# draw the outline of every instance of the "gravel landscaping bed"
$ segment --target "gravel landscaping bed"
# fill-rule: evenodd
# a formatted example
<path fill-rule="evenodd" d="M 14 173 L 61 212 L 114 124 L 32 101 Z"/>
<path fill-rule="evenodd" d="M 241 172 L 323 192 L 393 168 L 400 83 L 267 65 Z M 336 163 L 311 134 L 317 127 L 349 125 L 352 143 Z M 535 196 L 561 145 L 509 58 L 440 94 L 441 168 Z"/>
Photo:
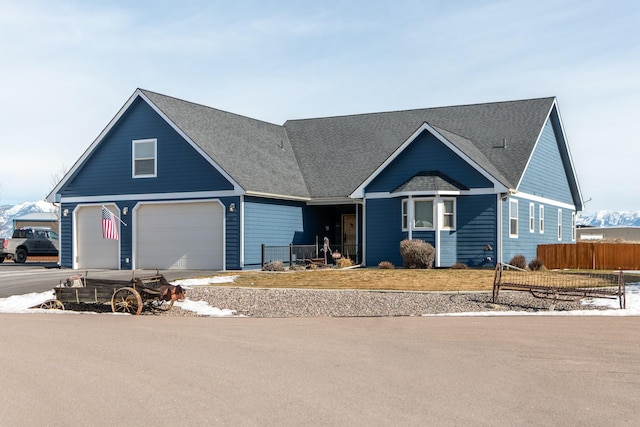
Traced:
<path fill-rule="evenodd" d="M 186 290 L 186 297 L 193 301 L 205 301 L 213 307 L 235 310 L 235 315 L 259 318 L 306 317 L 418 316 L 429 314 L 499 311 L 558 311 L 596 309 L 608 309 L 589 305 L 584 305 L 577 301 L 566 302 L 535 298 L 528 293 L 504 291 L 500 293 L 499 302 L 494 304 L 490 292 L 450 293 L 381 291 L 271 289 L 260 289 L 229 287 L 195 287 Z M 194 312 L 183 310 L 176 306 L 164 314 L 174 316 L 196 316 Z"/>

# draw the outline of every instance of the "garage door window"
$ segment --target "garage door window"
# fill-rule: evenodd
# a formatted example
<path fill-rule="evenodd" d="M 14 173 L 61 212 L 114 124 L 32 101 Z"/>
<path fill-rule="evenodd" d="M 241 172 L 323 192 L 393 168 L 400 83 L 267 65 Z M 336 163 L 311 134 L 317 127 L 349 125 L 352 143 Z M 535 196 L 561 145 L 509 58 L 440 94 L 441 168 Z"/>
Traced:
<path fill-rule="evenodd" d="M 157 177 L 157 139 L 147 139 L 145 140 L 133 140 L 133 163 L 132 167 L 133 171 L 133 178 L 140 178 Z"/>

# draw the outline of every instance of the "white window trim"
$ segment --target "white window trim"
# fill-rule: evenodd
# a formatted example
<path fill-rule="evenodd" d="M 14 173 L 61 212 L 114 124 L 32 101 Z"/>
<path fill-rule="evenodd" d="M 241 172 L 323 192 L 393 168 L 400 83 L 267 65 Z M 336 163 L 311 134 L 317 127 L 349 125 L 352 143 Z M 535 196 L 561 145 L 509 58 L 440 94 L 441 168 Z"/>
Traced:
<path fill-rule="evenodd" d="M 438 201 L 438 206 L 441 206 L 441 215 L 438 217 L 442 220 L 440 222 L 441 226 L 439 228 L 442 230 L 456 230 L 457 222 L 457 218 L 456 211 L 457 213 L 456 198 L 443 198 Z M 453 226 L 449 227 L 444 225 L 446 223 L 445 218 L 445 211 L 444 206 L 446 201 L 452 202 L 453 210 L 451 214 L 453 218 Z"/>
<path fill-rule="evenodd" d="M 422 231 L 431 231 L 436 229 L 436 202 L 435 198 L 412 198 L 412 207 L 410 219 L 410 225 L 413 230 Z M 432 227 L 419 227 L 415 225 L 415 205 L 419 202 L 432 202 Z"/>
<path fill-rule="evenodd" d="M 401 208 L 402 212 L 401 221 L 402 231 L 408 231 L 410 222 L 409 218 L 410 218 L 409 212 L 410 200 L 412 199 L 406 199 L 402 200 L 402 206 Z"/>
<path fill-rule="evenodd" d="M 530 202 L 529 207 L 529 229 L 530 233 L 534 233 L 535 231 L 535 204 Z"/>
<path fill-rule="evenodd" d="M 572 237 L 572 241 L 575 242 L 576 240 L 576 213 L 574 210 L 572 213 L 571 220 L 572 232 L 571 230 Z"/>
<path fill-rule="evenodd" d="M 539 232 L 540 234 L 544 234 L 544 210 L 544 205 L 540 205 L 539 210 Z"/>
<path fill-rule="evenodd" d="M 158 158 L 157 145 L 157 139 L 143 139 L 139 140 L 132 140 L 132 179 L 145 178 L 152 178 L 157 177 Z M 152 158 L 144 158 L 136 159 L 135 154 L 135 150 L 136 144 L 147 143 L 153 143 L 154 151 L 154 158 L 153 156 L 154 164 L 154 170 L 153 174 L 136 175 L 135 170 L 135 166 L 136 160 L 148 160 Z"/>
<path fill-rule="evenodd" d="M 558 234 L 558 241 L 562 241 L 562 209 L 558 209 L 558 226 L 557 230 Z"/>
<path fill-rule="evenodd" d="M 442 198 L 437 196 L 435 197 L 425 197 L 415 198 L 411 197 L 402 201 L 401 213 L 402 215 L 401 219 L 402 231 L 425 231 L 446 230 L 451 231 L 457 229 L 457 202 L 456 198 Z M 415 225 L 415 204 L 418 202 L 432 202 L 433 210 L 433 223 L 432 227 L 420 227 Z M 444 224 L 444 201 L 451 201 L 453 204 L 453 227 L 445 227 Z M 407 227 L 405 227 L 405 215 L 406 217 L 406 223 Z"/>
<path fill-rule="evenodd" d="M 514 238 L 518 238 L 518 230 L 519 226 L 518 219 L 519 221 L 518 215 L 518 211 L 519 207 L 518 204 L 518 200 L 510 199 L 509 202 L 509 221 L 508 225 L 509 229 L 509 237 Z M 512 233 L 512 231 L 511 222 L 514 218 L 516 222 L 515 233 L 516 234 Z M 515 215 L 512 214 L 514 213 L 512 207 L 515 206 Z"/>

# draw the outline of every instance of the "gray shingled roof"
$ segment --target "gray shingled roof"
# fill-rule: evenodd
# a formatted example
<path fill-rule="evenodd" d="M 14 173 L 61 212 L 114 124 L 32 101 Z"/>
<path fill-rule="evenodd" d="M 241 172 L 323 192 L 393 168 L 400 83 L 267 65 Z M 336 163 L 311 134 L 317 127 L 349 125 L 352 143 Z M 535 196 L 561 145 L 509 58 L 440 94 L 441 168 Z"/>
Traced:
<path fill-rule="evenodd" d="M 421 126 L 426 122 L 465 153 L 507 188 L 516 188 L 541 130 L 554 102 L 554 97 L 528 100 L 366 114 L 347 116 L 286 121 L 285 125 L 310 193 L 313 197 L 337 197 L 350 194 L 361 184 Z M 501 148 L 506 138 L 508 148 Z"/>
<path fill-rule="evenodd" d="M 379 167 L 423 124 L 427 123 L 507 188 L 516 188 L 554 101 L 553 97 L 527 100 L 434 108 L 287 121 L 283 126 L 271 124 L 144 90 L 143 94 L 195 143 L 247 191 L 259 192 L 298 197 L 346 197 L 354 191 Z M 503 148 L 504 139 L 508 145 Z"/>
<path fill-rule="evenodd" d="M 437 171 L 424 171 L 417 174 L 394 190 L 392 193 L 407 192 L 420 192 L 443 191 L 451 191 L 468 190 L 468 187 L 467 187 L 453 179 Z"/>
<path fill-rule="evenodd" d="M 247 191 L 266 193 L 298 197 L 310 197 L 286 133 L 283 127 L 148 91 L 140 90 L 157 107 L 219 166 Z"/>

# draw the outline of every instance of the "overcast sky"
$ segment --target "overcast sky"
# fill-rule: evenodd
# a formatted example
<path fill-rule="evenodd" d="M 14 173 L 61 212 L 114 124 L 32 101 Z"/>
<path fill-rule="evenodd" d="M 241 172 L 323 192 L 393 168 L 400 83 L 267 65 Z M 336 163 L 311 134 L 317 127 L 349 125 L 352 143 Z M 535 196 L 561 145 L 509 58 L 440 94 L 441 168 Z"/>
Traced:
<path fill-rule="evenodd" d="M 291 119 L 556 96 L 588 212 L 600 210 L 640 210 L 640 187 L 638 177 L 640 149 L 640 3 L 628 0 L 438 1 L 423 0 L 357 1 L 227 1 L 204 0 L 160 1 L 0 1 L 0 204 L 42 200 L 53 186 L 54 178 L 70 168 L 138 87 L 278 124 Z"/>

